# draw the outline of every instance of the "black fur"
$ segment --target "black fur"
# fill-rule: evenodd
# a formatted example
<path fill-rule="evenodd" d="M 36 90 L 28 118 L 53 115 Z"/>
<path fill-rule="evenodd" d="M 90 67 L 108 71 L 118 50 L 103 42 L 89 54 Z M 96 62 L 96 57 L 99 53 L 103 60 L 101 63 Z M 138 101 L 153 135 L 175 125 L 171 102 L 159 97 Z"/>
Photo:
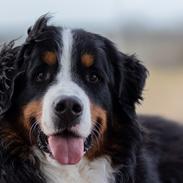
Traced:
<path fill-rule="evenodd" d="M 81 30 L 73 30 L 73 38 L 74 42 L 72 55 L 73 71 L 73 80 L 85 90 L 90 99 L 96 104 L 103 108 L 108 114 L 108 128 L 105 137 L 103 150 L 103 154 L 110 156 L 112 161 L 112 166 L 116 169 L 115 176 L 116 183 L 183 183 L 183 127 L 170 121 L 158 117 L 144 116 L 137 117 L 135 109 L 135 105 L 143 99 L 142 94 L 148 72 L 144 66 L 133 56 L 126 55 L 117 50 L 113 43 L 104 37 Z M 28 36 L 24 44 L 15 48 L 13 42 L 3 47 L 0 53 L 0 156 L 0 183 L 46 183 L 41 171 L 39 161 L 33 153 L 31 149 L 31 143 L 27 137 L 27 135 L 19 121 L 22 107 L 35 99 L 41 98 L 48 87 L 54 83 L 58 65 L 51 66 L 48 71 L 51 75 L 50 80 L 43 83 L 39 83 L 35 82 L 36 74 L 39 67 L 49 69 L 40 62 L 40 53 L 47 50 L 57 52 L 57 58 L 62 50 L 62 39 L 60 34 L 62 27 L 50 26 L 47 25 L 48 17 L 43 15 L 28 31 Z M 96 62 L 90 71 L 83 68 L 78 61 L 83 53 L 90 53 L 95 55 Z M 100 76 L 100 82 L 94 85 L 86 82 L 86 74 L 94 72 Z M 37 145 L 43 145 L 44 138 L 38 134 L 44 135 L 38 131 L 34 136 L 37 140 Z M 47 151 L 44 144 L 43 152 Z M 30 118 L 30 123 L 35 119 Z"/>
<path fill-rule="evenodd" d="M 0 86 L 0 138 L 0 183 L 21 183 L 25 182 L 30 183 L 41 183 L 45 182 L 43 177 L 41 176 L 40 172 L 37 168 L 38 166 L 35 157 L 30 158 L 32 155 L 29 157 L 29 154 L 25 153 L 27 144 L 24 142 L 18 134 L 14 134 L 15 130 L 12 125 L 7 119 L 7 112 L 11 106 L 15 89 L 14 86 L 16 78 L 22 73 L 22 69 L 18 69 L 18 63 L 16 59 L 20 49 L 20 47 L 14 47 L 14 40 L 8 44 L 3 45 L 0 54 Z"/>
<path fill-rule="evenodd" d="M 11 98 L 13 94 L 14 88 L 14 81 L 17 76 L 19 73 L 18 71 L 17 73 L 17 68 L 15 59 L 19 48 L 18 47 L 14 48 L 13 49 L 14 43 L 14 41 L 13 41 L 8 44 L 4 44 L 1 49 L 0 56 L 0 116 L 3 116 L 3 112 L 4 114 L 9 108 L 11 104 Z"/>

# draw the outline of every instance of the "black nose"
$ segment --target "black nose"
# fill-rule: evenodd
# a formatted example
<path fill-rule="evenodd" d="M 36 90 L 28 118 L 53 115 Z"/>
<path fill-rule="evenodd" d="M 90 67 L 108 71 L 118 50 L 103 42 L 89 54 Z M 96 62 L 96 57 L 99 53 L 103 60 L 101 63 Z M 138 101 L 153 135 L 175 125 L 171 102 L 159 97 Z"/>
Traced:
<path fill-rule="evenodd" d="M 55 106 L 55 112 L 59 118 L 68 123 L 71 123 L 72 122 L 82 114 L 83 108 L 81 101 L 76 97 L 65 97 L 61 99 Z"/>

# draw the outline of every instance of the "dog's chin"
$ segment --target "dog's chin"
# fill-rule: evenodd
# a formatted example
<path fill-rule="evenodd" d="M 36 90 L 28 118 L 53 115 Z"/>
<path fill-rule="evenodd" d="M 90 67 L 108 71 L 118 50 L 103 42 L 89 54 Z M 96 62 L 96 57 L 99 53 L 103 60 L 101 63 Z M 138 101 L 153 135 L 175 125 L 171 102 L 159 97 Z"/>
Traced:
<path fill-rule="evenodd" d="M 38 145 L 40 149 L 46 153 L 49 153 L 51 157 L 57 161 L 59 163 L 63 165 L 68 165 L 77 164 L 82 158 L 86 152 L 90 149 L 91 145 L 91 135 L 90 135 L 86 138 L 84 138 L 74 132 L 70 131 L 72 130 L 65 129 L 58 133 L 57 133 L 47 136 L 42 132 L 40 133 L 39 137 L 39 141 Z"/>

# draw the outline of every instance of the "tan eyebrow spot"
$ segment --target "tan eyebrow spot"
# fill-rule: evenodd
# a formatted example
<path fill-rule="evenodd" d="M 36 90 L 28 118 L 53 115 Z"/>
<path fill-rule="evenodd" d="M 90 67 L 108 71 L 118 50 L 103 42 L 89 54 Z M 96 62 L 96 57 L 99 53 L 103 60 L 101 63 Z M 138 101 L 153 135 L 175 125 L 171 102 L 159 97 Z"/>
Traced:
<path fill-rule="evenodd" d="M 49 65 L 53 65 L 56 64 L 57 58 L 56 53 L 51 51 L 47 51 L 43 53 L 42 56 L 42 60 Z"/>
<path fill-rule="evenodd" d="M 82 64 L 86 67 L 89 67 L 93 65 L 94 61 L 94 56 L 90 54 L 86 54 L 88 53 L 85 54 L 81 56 L 81 60 Z"/>

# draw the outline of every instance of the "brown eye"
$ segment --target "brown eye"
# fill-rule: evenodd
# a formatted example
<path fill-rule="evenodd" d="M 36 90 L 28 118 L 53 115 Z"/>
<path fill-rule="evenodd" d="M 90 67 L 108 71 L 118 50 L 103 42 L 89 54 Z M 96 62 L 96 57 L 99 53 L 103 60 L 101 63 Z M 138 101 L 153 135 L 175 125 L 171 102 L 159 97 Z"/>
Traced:
<path fill-rule="evenodd" d="M 91 83 L 96 83 L 101 80 L 100 79 L 100 78 L 97 74 L 93 73 L 92 74 L 88 74 L 87 77 L 87 81 Z"/>
<path fill-rule="evenodd" d="M 41 82 L 50 80 L 51 75 L 49 75 L 51 74 L 47 72 L 43 73 L 45 72 L 41 72 L 37 74 L 36 78 L 36 82 Z"/>

